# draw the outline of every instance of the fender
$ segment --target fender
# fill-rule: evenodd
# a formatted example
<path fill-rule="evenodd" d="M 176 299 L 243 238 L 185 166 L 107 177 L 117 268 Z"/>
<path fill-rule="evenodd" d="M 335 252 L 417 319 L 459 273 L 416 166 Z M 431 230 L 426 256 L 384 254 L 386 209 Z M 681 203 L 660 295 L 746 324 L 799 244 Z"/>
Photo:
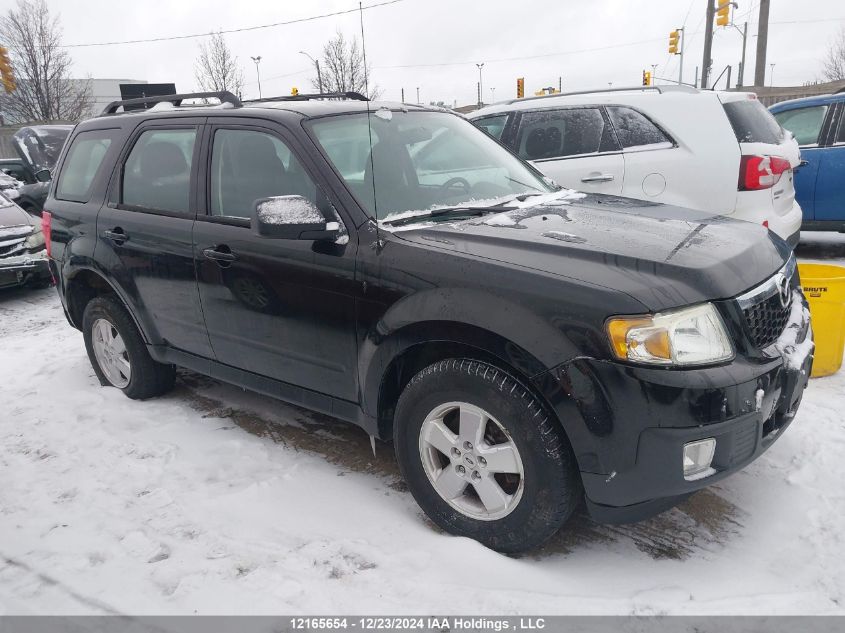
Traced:
<path fill-rule="evenodd" d="M 409 295 L 394 303 L 371 328 L 362 341 L 359 350 L 359 374 L 362 386 L 362 406 L 368 414 L 377 415 L 379 396 L 382 380 L 392 362 L 412 346 L 427 342 L 450 342 L 479 349 L 500 359 L 529 379 L 578 355 L 578 349 L 560 330 L 527 309 L 481 290 L 460 288 L 434 288 Z"/>
<path fill-rule="evenodd" d="M 135 311 L 129 308 L 130 304 L 127 296 L 120 287 L 113 283 L 96 261 L 91 258 L 74 257 L 66 259 L 61 268 L 62 272 L 59 276 L 62 286 L 60 295 L 62 299 L 68 319 L 75 328 L 82 330 L 82 323 L 74 322 L 71 315 L 70 303 L 68 294 L 74 279 L 83 272 L 89 272 L 95 275 L 108 287 L 127 309 L 135 325 L 138 329 L 145 343 L 149 345 L 152 340 L 136 317 Z"/>

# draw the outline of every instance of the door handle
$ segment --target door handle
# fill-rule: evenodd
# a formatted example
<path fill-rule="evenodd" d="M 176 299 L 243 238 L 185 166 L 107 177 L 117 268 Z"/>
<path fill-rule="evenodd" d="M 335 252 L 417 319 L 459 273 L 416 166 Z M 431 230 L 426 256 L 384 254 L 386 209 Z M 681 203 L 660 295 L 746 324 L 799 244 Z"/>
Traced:
<path fill-rule="evenodd" d="M 237 259 L 236 255 L 226 246 L 219 246 L 212 248 L 207 248 L 202 251 L 204 256 L 208 259 L 216 261 L 219 263 L 231 263 Z"/>
<path fill-rule="evenodd" d="M 614 175 L 610 174 L 600 174 L 593 176 L 586 176 L 581 179 L 581 181 L 586 183 L 599 182 L 609 182 L 614 180 Z"/>
<path fill-rule="evenodd" d="M 129 239 L 129 236 L 125 233 L 123 229 L 119 227 L 115 227 L 114 229 L 104 231 L 103 236 L 118 245 L 122 244 Z"/>

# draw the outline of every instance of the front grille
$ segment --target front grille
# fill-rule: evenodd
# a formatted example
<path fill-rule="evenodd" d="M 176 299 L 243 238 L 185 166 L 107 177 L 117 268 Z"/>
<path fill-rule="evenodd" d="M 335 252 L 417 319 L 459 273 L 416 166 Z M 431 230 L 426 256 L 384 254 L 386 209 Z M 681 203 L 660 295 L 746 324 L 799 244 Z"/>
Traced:
<path fill-rule="evenodd" d="M 790 313 L 790 305 L 783 306 L 779 295 L 776 294 L 754 305 L 749 306 L 743 310 L 753 343 L 757 348 L 762 349 L 774 343 L 780 336 L 787 324 Z"/>
<path fill-rule="evenodd" d="M 792 294 L 796 288 L 795 270 L 797 265 L 793 256 L 783 268 L 762 284 L 736 299 L 745 317 L 749 337 L 756 348 L 763 349 L 775 343 L 786 328 L 791 312 Z M 785 286 L 789 289 L 786 297 L 782 296 Z"/>
<path fill-rule="evenodd" d="M 22 237 L 19 239 L 13 239 L 0 241 L 0 258 L 4 257 L 8 257 L 20 254 L 25 250 L 24 244 L 26 237 Z"/>

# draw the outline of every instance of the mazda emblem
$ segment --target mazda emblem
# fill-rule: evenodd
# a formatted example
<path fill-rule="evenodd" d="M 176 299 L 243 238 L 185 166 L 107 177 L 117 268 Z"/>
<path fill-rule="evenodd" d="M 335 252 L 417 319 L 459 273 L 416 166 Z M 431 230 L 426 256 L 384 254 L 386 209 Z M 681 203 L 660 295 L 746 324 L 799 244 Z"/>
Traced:
<path fill-rule="evenodd" d="M 792 290 L 790 280 L 784 276 L 780 276 L 777 282 L 778 292 L 781 304 L 785 308 L 790 305 L 791 300 Z"/>

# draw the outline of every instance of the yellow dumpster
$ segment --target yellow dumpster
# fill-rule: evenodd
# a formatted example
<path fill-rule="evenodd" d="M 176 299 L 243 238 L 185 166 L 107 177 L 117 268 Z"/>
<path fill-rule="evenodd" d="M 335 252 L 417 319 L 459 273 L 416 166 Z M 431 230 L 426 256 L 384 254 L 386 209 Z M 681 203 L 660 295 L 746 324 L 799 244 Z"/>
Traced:
<path fill-rule="evenodd" d="M 841 368 L 843 359 L 843 347 L 845 347 L 845 267 L 823 264 L 799 263 L 798 267 L 804 293 L 810 305 L 811 320 L 816 346 L 814 362 L 811 376 L 816 377 L 834 374 Z"/>

